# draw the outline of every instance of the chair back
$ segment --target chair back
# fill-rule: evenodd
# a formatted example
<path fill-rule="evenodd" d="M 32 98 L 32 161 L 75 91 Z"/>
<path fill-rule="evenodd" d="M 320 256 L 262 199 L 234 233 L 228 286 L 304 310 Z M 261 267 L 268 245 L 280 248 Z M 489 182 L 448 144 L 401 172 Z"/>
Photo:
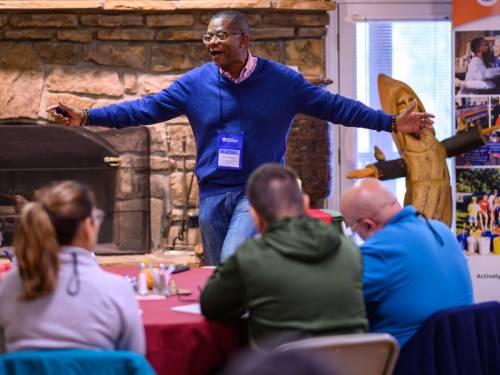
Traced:
<path fill-rule="evenodd" d="M 343 375 L 391 375 L 396 362 L 399 351 L 398 343 L 391 335 L 383 333 L 369 333 L 365 334 L 358 334 L 327 336 L 311 338 L 280 345 L 276 350 L 293 350 L 312 351 L 321 355 L 332 364 L 336 374 Z"/>
<path fill-rule="evenodd" d="M 403 346 L 393 375 L 438 375 L 442 374 L 451 375 L 496 375 L 500 373 L 500 302 L 486 302 L 478 304 L 442 310 L 434 314 L 425 320 L 414 335 Z"/>
<path fill-rule="evenodd" d="M 95 375 L 154 375 L 155 372 L 144 356 L 135 353 L 126 351 L 103 351 L 79 349 L 65 349 L 61 350 L 52 350 L 24 351 L 9 353 L 4 355 L 0 355 L 0 375 L 86 375 L 90 374 Z"/>

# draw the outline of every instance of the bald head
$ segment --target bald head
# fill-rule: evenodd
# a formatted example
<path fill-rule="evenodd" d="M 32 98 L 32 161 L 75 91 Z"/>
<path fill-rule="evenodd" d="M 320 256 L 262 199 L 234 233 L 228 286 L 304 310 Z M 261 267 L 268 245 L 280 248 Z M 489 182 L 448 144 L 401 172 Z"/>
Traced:
<path fill-rule="evenodd" d="M 366 239 L 385 225 L 385 223 L 401 210 L 401 207 L 394 196 L 379 180 L 371 178 L 367 178 L 358 181 L 356 185 L 347 190 L 345 194 L 343 194 L 341 202 L 341 211 L 345 220 L 362 238 Z"/>

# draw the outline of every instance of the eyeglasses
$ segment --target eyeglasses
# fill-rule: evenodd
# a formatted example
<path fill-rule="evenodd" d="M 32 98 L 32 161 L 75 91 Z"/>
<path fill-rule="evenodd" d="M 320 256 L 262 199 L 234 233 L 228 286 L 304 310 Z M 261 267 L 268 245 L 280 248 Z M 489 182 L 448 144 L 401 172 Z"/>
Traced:
<path fill-rule="evenodd" d="M 202 36 L 202 41 L 207 44 L 211 42 L 212 41 L 214 37 L 219 41 L 223 41 L 227 39 L 230 35 L 242 35 L 245 33 L 241 32 L 234 32 L 218 31 L 214 33 L 207 33 L 203 35 Z"/>
<path fill-rule="evenodd" d="M 98 227 L 99 226 L 102 224 L 102 223 L 105 217 L 105 213 L 103 210 L 95 208 L 92 213 L 92 218 Z"/>
<path fill-rule="evenodd" d="M 355 224 L 350 225 L 350 229 L 353 235 L 356 233 L 356 227 L 360 224 L 363 219 L 364 221 L 364 218 L 360 218 L 358 219 L 353 223 Z"/>

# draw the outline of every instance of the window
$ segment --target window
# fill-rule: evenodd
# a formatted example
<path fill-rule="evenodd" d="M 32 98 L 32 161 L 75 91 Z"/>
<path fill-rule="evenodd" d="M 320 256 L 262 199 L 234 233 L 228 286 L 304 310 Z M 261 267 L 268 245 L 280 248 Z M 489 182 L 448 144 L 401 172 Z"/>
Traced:
<path fill-rule="evenodd" d="M 380 109 L 377 84 L 378 73 L 383 73 L 408 84 L 417 94 L 423 103 L 427 111 L 436 114 L 435 125 L 437 138 L 441 140 L 452 135 L 453 124 L 452 117 L 452 88 L 451 22 L 447 21 L 359 21 L 355 23 L 354 49 L 355 53 L 355 61 L 353 74 L 354 82 L 353 94 L 356 98 L 372 108 Z M 387 160 L 396 159 L 400 157 L 389 133 L 371 131 L 364 129 L 355 129 L 354 168 L 361 168 L 374 162 L 373 147 L 377 144 L 383 151 Z M 399 201 L 403 201 L 405 190 L 405 180 L 402 178 L 386 182 L 384 183 L 395 192 Z M 450 174 L 454 171 L 449 164 Z"/>

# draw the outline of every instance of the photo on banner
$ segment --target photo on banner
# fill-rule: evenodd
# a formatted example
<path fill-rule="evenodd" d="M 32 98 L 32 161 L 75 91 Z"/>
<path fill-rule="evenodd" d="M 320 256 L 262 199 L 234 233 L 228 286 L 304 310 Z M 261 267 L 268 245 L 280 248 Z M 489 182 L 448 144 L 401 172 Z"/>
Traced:
<path fill-rule="evenodd" d="M 500 198 L 499 194 L 500 184 L 500 168 L 492 167 L 486 168 L 464 167 L 458 167 L 456 171 L 456 223 L 458 239 L 463 241 L 463 248 L 467 249 L 467 237 L 475 237 L 480 238 L 485 237 L 489 238 L 489 247 L 492 247 L 495 238 L 500 237 Z M 488 251 L 483 253 L 490 253 L 489 249 Z"/>
<path fill-rule="evenodd" d="M 489 133 L 484 135 L 485 145 L 455 157 L 456 171 L 456 226 L 457 238 L 469 255 L 478 255 L 500 254 L 500 131 L 493 131 L 492 127 L 496 126 L 500 121 L 500 30 L 475 31 L 471 29 L 466 31 L 455 31 L 455 64 L 454 68 L 455 118 L 455 128 L 457 133 L 469 131 L 474 128 L 491 129 Z"/>
<path fill-rule="evenodd" d="M 500 30 L 491 30 L 489 31 L 463 31 L 455 32 L 455 95 L 500 95 Z"/>
<path fill-rule="evenodd" d="M 477 96 L 460 96 L 455 98 L 455 109 L 456 133 L 467 131 L 475 127 L 479 127 L 485 129 L 492 127 L 500 123 L 500 107 L 499 102 L 500 96 L 489 97 Z M 500 166 L 500 130 L 491 133 L 485 137 L 486 144 L 465 154 L 458 155 L 456 158 L 456 165 L 460 167 L 465 166 Z"/>

